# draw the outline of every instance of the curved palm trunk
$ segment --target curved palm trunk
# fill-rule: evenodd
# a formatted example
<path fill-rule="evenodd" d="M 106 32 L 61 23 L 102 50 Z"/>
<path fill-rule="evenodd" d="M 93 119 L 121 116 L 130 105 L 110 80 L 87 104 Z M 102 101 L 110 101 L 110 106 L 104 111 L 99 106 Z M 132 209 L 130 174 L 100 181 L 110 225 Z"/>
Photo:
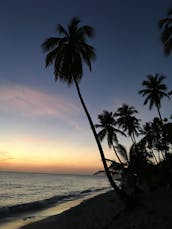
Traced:
<path fill-rule="evenodd" d="M 163 124 L 162 115 L 161 117 L 160 109 L 161 108 L 157 107 L 158 114 L 162 124 Z"/>
<path fill-rule="evenodd" d="M 101 157 L 105 171 L 106 174 L 109 181 L 111 185 L 114 189 L 120 198 L 121 199 L 125 201 L 129 200 L 128 199 L 128 196 L 121 190 L 119 188 L 114 181 L 109 171 L 105 158 L 104 153 L 96 132 L 93 122 L 89 113 L 82 97 L 79 86 L 76 80 L 75 81 L 75 77 L 73 77 L 78 94 L 79 97 L 82 105 L 87 117 L 91 128 L 97 144 Z"/>
<path fill-rule="evenodd" d="M 113 149 L 117 158 L 121 165 L 122 164 L 123 164 L 116 150 L 114 145 L 112 143 Z"/>

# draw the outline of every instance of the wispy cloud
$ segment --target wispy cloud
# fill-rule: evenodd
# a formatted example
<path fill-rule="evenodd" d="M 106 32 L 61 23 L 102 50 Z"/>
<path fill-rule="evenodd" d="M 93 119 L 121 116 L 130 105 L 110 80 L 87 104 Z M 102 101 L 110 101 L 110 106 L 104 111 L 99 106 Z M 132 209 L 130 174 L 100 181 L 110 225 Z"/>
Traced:
<path fill-rule="evenodd" d="M 28 116 L 39 116 L 58 117 L 62 117 L 67 114 L 70 115 L 68 114 L 78 113 L 79 111 L 78 107 L 69 99 L 67 99 L 58 95 L 53 95 L 37 90 L 24 86 L 1 86 L 0 89 L 0 106 L 1 110 L 3 109 L 7 111 L 17 112 L 23 115 Z"/>

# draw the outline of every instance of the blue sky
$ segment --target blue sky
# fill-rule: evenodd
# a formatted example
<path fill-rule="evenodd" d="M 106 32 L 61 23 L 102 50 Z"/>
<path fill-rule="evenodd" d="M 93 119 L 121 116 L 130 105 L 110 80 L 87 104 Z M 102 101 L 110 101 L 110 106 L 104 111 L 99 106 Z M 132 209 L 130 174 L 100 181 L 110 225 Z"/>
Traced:
<path fill-rule="evenodd" d="M 0 157 L 3 162 L 2 169 L 43 171 L 54 172 L 91 172 L 99 168 L 101 164 L 98 152 L 85 116 L 81 107 L 74 87 L 69 88 L 59 82 L 55 83 L 52 68 L 45 69 L 44 56 L 40 47 L 41 43 L 47 38 L 55 35 L 55 28 L 58 23 L 66 25 L 73 16 L 79 16 L 83 23 L 93 26 L 96 32 L 94 39 L 88 41 L 95 47 L 97 58 L 93 63 L 91 74 L 86 68 L 80 86 L 85 100 L 95 123 L 98 113 L 105 109 L 116 110 L 123 102 L 135 106 L 140 112 L 139 117 L 148 121 L 156 114 L 156 110 L 150 112 L 147 107 L 142 106 L 144 100 L 136 93 L 141 87 L 141 83 L 148 74 L 160 73 L 167 76 L 166 83 L 171 90 L 172 82 L 172 64 L 172 57 L 165 58 L 160 40 L 160 31 L 157 24 L 159 19 L 163 18 L 172 1 L 165 1 L 147 0 L 143 1 L 133 0 L 128 1 L 110 0 L 89 0 L 85 1 L 73 0 L 24 0 L 1 0 L 0 13 L 0 26 L 1 30 L 0 43 L 0 118 L 1 125 L 0 138 Z M 172 113 L 171 102 L 164 100 L 162 106 L 162 115 L 168 117 Z M 62 160 L 65 165 L 61 166 Z M 47 165 L 43 166 L 46 160 Z M 44 157 L 44 162 L 40 165 Z"/>

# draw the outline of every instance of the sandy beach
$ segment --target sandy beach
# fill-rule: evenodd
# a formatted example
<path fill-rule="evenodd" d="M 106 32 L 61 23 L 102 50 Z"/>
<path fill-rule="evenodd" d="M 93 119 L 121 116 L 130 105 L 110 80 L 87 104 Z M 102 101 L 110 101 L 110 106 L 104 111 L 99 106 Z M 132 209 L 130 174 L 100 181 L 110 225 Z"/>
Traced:
<path fill-rule="evenodd" d="M 152 229 L 154 228 L 159 229 L 163 228 L 168 229 L 172 229 L 172 219 L 171 215 L 172 209 L 172 193 L 166 191 L 162 191 L 158 190 L 156 191 L 144 194 L 140 194 L 136 196 L 136 199 L 139 204 L 133 209 L 125 209 L 124 205 L 120 202 L 113 191 L 103 194 L 97 196 L 81 203 L 77 206 L 70 209 L 66 211 L 61 214 L 55 215 L 34 223 L 24 226 L 19 229 L 45 229 L 49 228 L 54 229 L 65 229 L 69 228 L 74 229 L 115 229 L 133 229 L 131 228 L 140 229 Z"/>
<path fill-rule="evenodd" d="M 101 228 L 107 225 L 108 222 L 109 224 L 116 213 L 117 215 L 120 210 L 119 206 L 121 205 L 121 210 L 123 207 L 119 201 L 114 193 L 115 192 L 110 191 L 110 192 L 96 196 L 81 203 L 77 206 L 70 209 L 60 214 L 52 216 L 38 222 L 24 226 L 22 229 L 32 229 L 39 228 L 44 229 L 49 228 L 53 229 L 58 227 L 59 229 L 72 228 L 78 229 L 80 228 L 84 229 L 91 228 Z"/>
<path fill-rule="evenodd" d="M 33 223 L 33 222 L 42 221 L 42 220 L 51 216 L 58 215 L 69 209 L 79 205 L 80 203 L 96 196 L 104 193 L 108 191 L 105 190 L 103 190 L 93 193 L 88 194 L 90 195 L 82 195 L 78 198 L 70 199 L 67 201 L 63 201 L 63 200 L 57 203 L 47 206 L 47 207 L 43 205 L 41 209 L 41 207 L 36 210 L 36 209 L 25 211 L 18 213 L 15 214 L 15 213 L 8 216 L 0 219 L 0 229 L 18 229 L 25 225 Z"/>
<path fill-rule="evenodd" d="M 58 229 L 107 229 L 163 229 L 172 229 L 172 219 L 171 215 L 172 209 L 172 195 L 171 191 L 157 190 L 155 191 L 136 195 L 135 197 L 136 207 L 132 209 L 128 208 L 126 209 L 125 205 L 118 199 L 113 190 L 105 193 L 94 196 L 89 196 L 57 205 L 36 212 L 32 212 L 18 216 L 15 220 L 6 220 L 5 224 L 0 224 L 0 228 L 5 229 Z"/>

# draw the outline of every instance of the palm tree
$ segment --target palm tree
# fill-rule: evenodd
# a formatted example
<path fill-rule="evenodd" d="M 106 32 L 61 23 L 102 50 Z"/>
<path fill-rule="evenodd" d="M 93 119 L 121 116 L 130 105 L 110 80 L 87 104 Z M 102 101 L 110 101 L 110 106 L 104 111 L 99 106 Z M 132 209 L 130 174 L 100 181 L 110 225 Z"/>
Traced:
<path fill-rule="evenodd" d="M 170 98 L 167 92 L 167 87 L 163 82 L 163 81 L 166 77 L 157 73 L 158 74 L 152 75 L 148 75 L 147 78 L 149 80 L 145 80 L 142 82 L 142 86 L 145 88 L 141 90 L 138 93 L 142 95 L 142 96 L 146 96 L 146 98 L 144 102 L 144 106 L 145 105 L 149 103 L 149 109 L 151 110 L 153 107 L 154 106 L 157 108 L 158 114 L 161 121 L 163 124 L 160 111 L 161 105 L 161 101 L 163 97 L 167 97 L 169 100 Z"/>
<path fill-rule="evenodd" d="M 159 26 L 161 29 L 161 41 L 163 45 L 164 50 L 164 54 L 167 56 L 169 56 L 172 50 L 172 9 L 170 9 L 167 13 L 167 17 L 160 20 L 159 22 Z"/>
<path fill-rule="evenodd" d="M 131 139 L 133 143 L 136 143 L 136 138 L 134 137 L 138 136 L 140 129 L 140 120 L 133 116 L 139 112 L 132 106 L 126 105 L 128 104 L 123 104 L 120 108 L 119 107 L 115 113 L 114 112 L 114 117 L 118 118 L 116 120 L 116 121 L 120 129 L 121 127 L 124 132 L 126 131 L 128 135 Z"/>
<path fill-rule="evenodd" d="M 159 162 L 161 161 L 160 154 L 161 151 L 162 158 L 165 159 L 164 154 L 164 152 L 167 153 L 168 149 L 167 143 L 169 143 L 168 140 L 168 135 L 166 135 L 165 131 L 165 127 L 166 126 L 162 125 L 162 121 L 159 118 L 155 117 L 152 122 L 147 123 L 143 126 L 142 133 L 145 136 L 140 140 L 145 143 L 146 147 L 150 150 L 155 159 L 156 158 L 154 152 L 153 154 L 153 150 L 158 153 Z M 158 163 L 157 159 L 154 160 L 156 161 L 158 165 Z"/>
<path fill-rule="evenodd" d="M 78 18 L 74 17 L 70 22 L 66 30 L 62 25 L 58 25 L 56 29 L 61 36 L 59 37 L 51 37 L 45 40 L 42 45 L 43 51 L 47 52 L 46 61 L 46 67 L 53 65 L 54 69 L 55 81 L 59 80 L 63 82 L 68 84 L 68 86 L 75 85 L 81 103 L 88 119 L 90 125 L 98 147 L 104 167 L 105 171 L 110 183 L 122 199 L 124 195 L 118 187 L 114 181 L 108 169 L 103 150 L 97 134 L 92 120 L 85 103 L 81 94 L 80 88 L 79 87 L 79 83 L 83 75 L 83 62 L 88 66 L 91 72 L 91 62 L 95 57 L 95 53 L 94 48 L 90 45 L 86 43 L 86 38 L 93 36 L 94 32 L 93 28 L 87 25 L 82 25 L 84 26 L 79 27 L 80 20 Z"/>
<path fill-rule="evenodd" d="M 113 116 L 113 113 L 106 110 L 102 112 L 104 113 L 98 115 L 98 117 L 99 123 L 95 125 L 96 128 L 100 128 L 101 129 L 98 134 L 98 136 L 101 142 L 106 137 L 109 148 L 113 147 L 113 149 L 119 162 L 122 164 L 122 162 L 116 151 L 115 146 L 118 144 L 117 133 L 122 134 L 120 135 L 127 136 L 124 133 L 116 128 L 115 129 L 116 122 Z M 114 144 L 115 142 L 115 145 Z"/>
<path fill-rule="evenodd" d="M 155 160 L 155 161 L 157 165 L 158 163 L 157 159 L 153 151 L 154 148 L 156 148 L 156 146 L 160 140 L 160 131 L 159 127 L 157 130 L 157 125 L 154 124 L 156 123 L 146 122 L 143 126 L 141 134 L 143 134 L 144 135 L 142 139 L 141 140 L 145 146 L 146 147 L 150 150 Z"/>

